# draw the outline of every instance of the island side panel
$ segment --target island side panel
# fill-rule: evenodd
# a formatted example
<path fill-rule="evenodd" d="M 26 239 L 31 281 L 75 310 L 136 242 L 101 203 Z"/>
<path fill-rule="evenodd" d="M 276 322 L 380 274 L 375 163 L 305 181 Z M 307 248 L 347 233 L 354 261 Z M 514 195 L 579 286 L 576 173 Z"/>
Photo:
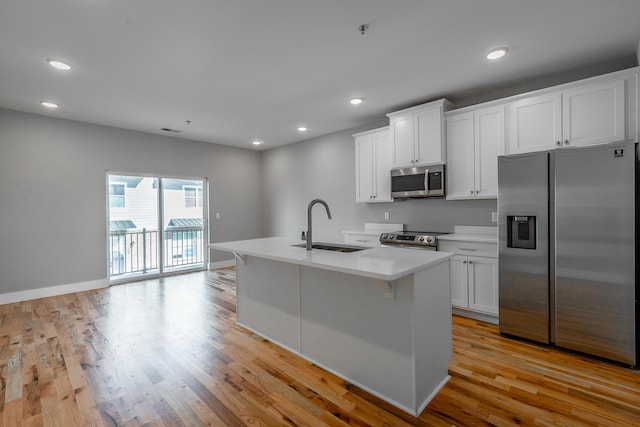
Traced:
<path fill-rule="evenodd" d="M 275 343 L 298 352 L 300 351 L 300 303 L 299 270 L 298 265 L 249 256 L 244 256 L 246 262 L 237 261 L 237 323 L 261 335 Z"/>
<path fill-rule="evenodd" d="M 449 378 L 448 371 L 448 365 L 452 357 L 452 316 L 450 299 L 449 260 L 418 272 L 414 276 L 415 361 L 416 379 L 417 413 L 420 413 L 435 396 L 441 387 L 445 385 Z"/>
<path fill-rule="evenodd" d="M 301 354 L 314 362 L 393 404 L 410 412 L 415 412 L 412 335 L 412 282 L 411 275 L 395 281 L 395 298 L 386 299 L 382 281 L 369 278 L 302 266 L 300 274 L 301 294 Z"/>

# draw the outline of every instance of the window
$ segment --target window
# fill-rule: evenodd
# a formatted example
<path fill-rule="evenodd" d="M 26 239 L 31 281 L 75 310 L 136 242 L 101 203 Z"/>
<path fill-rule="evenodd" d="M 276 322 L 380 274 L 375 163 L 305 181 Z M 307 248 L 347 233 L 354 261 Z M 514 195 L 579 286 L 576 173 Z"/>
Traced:
<path fill-rule="evenodd" d="M 188 186 L 183 186 L 185 202 L 185 207 L 203 207 L 203 198 L 202 187 Z"/>
<path fill-rule="evenodd" d="M 125 183 L 109 183 L 109 207 L 116 208 L 125 207 Z"/>

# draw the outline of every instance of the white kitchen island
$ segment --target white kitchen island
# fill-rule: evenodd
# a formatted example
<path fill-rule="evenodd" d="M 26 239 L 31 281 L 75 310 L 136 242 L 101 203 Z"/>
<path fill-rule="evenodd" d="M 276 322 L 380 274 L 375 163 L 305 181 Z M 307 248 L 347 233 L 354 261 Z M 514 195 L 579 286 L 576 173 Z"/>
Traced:
<path fill-rule="evenodd" d="M 235 253 L 237 260 L 237 323 L 294 352 L 413 415 L 418 415 L 449 379 L 448 366 L 452 353 L 449 263 L 450 253 L 383 247 L 377 247 L 351 253 L 344 253 L 315 249 L 311 251 L 291 245 L 298 243 L 285 238 L 268 238 L 210 244 L 212 249 Z"/>

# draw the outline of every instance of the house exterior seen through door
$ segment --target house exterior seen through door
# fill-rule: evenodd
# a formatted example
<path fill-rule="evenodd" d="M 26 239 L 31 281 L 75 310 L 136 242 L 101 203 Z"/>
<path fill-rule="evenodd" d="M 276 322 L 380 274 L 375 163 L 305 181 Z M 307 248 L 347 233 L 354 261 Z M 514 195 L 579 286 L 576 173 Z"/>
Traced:
<path fill-rule="evenodd" d="M 205 251 L 207 235 L 206 212 L 207 203 L 206 194 L 207 183 L 205 179 L 181 178 L 116 174 L 107 174 L 108 199 L 107 204 L 108 228 L 107 232 L 108 250 L 108 273 L 110 282 L 137 278 L 142 276 L 157 275 L 185 270 L 201 269 L 205 267 Z"/>

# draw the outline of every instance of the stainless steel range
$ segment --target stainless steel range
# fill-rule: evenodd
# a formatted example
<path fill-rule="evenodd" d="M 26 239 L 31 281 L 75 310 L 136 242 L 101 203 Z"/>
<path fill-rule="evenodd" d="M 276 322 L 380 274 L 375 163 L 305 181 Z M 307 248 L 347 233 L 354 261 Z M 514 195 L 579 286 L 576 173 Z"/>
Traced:
<path fill-rule="evenodd" d="M 437 251 L 437 236 L 449 233 L 418 231 L 404 231 L 402 232 L 382 233 L 379 240 L 383 246 L 392 246 L 417 249 Z"/>

